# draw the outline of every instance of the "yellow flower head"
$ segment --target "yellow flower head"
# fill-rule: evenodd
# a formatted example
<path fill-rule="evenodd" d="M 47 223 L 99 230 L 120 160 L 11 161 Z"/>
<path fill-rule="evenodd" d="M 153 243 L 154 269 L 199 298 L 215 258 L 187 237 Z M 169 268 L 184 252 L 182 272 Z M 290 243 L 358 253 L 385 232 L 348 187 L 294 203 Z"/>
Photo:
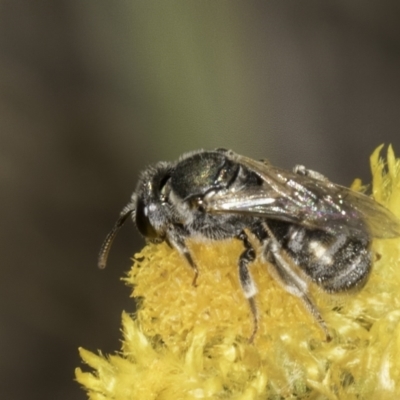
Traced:
<path fill-rule="evenodd" d="M 243 249 L 239 240 L 205 243 L 190 243 L 190 247 L 200 271 L 197 288 L 192 285 L 193 272 L 181 256 L 165 244 L 147 246 L 134 257 L 134 264 L 126 279 L 138 304 L 137 312 L 133 317 L 123 312 L 122 319 L 124 337 L 121 352 L 105 357 L 80 348 L 81 357 L 95 371 L 85 372 L 78 368 L 76 372 L 77 379 L 86 389 L 91 400 L 143 400 L 236 399 L 240 400 L 267 399 L 389 399 L 400 398 L 400 238 L 373 241 L 375 257 L 373 271 L 366 286 L 360 292 L 344 295 L 328 295 L 312 287 L 312 295 L 333 336 L 332 341 L 327 342 L 322 330 L 298 298 L 289 294 L 268 274 L 265 264 L 257 261 L 251 265 L 251 271 L 258 288 L 257 305 L 259 316 L 259 329 L 252 345 L 248 340 L 254 327 L 248 303 L 241 290 L 237 274 L 237 260 Z M 372 190 L 374 198 L 400 217 L 400 161 L 389 146 L 386 162 L 379 158 L 381 146 L 371 156 L 373 180 Z M 352 189 L 360 189 L 361 183 L 356 180 Z"/>

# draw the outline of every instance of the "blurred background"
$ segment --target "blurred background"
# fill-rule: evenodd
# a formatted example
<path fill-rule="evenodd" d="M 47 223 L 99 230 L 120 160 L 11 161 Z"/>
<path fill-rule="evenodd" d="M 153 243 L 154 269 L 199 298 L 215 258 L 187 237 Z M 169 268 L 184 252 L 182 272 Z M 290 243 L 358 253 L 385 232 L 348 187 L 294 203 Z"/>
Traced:
<path fill-rule="evenodd" d="M 299 162 L 328 176 L 331 180 L 348 186 L 356 176 L 370 182 L 369 155 L 380 143 L 391 143 L 400 155 L 400 2 L 392 0 L 366 2 L 353 0 L 325 1 L 183 1 L 153 2 L 130 0 L 46 0 L 40 1 L 0 0 L 0 238 L 0 399 L 86 399 L 86 394 L 74 380 L 74 368 L 81 365 L 77 347 L 111 354 L 120 349 L 120 312 L 135 310 L 129 290 L 120 279 L 130 267 L 130 258 L 144 244 L 132 224 L 127 224 L 116 239 L 106 271 L 96 267 L 98 249 L 136 185 L 138 173 L 148 164 L 161 160 L 173 160 L 186 151 L 202 148 L 226 147 L 255 158 L 267 158 L 273 163 L 289 169 Z"/>

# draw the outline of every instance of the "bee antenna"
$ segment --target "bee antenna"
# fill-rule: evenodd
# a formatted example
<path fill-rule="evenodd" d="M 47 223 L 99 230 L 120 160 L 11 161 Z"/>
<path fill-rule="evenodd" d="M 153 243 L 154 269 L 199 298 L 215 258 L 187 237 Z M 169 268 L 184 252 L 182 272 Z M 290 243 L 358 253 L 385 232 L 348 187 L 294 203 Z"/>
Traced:
<path fill-rule="evenodd" d="M 135 210 L 135 202 L 133 201 L 127 205 L 121 212 L 119 217 L 112 229 L 108 234 L 102 244 L 99 254 L 98 263 L 98 267 L 103 270 L 106 266 L 108 255 L 112 244 L 114 240 L 117 233 L 126 220 Z"/>

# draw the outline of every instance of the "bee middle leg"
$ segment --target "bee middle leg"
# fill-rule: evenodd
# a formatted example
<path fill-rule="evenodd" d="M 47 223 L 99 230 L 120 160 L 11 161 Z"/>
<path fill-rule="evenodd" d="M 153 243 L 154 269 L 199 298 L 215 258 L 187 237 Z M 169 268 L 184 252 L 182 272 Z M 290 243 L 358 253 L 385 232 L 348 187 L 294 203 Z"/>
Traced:
<path fill-rule="evenodd" d="M 288 260 L 288 257 L 275 237 L 271 236 L 264 240 L 263 256 L 267 262 L 269 272 L 274 279 L 283 286 L 286 291 L 300 298 L 307 309 L 319 324 L 326 336 L 326 340 L 330 342 L 331 338 L 327 326 L 318 309 L 308 294 L 308 282 L 296 273 Z"/>
<path fill-rule="evenodd" d="M 240 256 L 238 265 L 239 271 L 239 278 L 241 286 L 245 296 L 248 300 L 253 319 L 253 330 L 248 342 L 252 343 L 254 339 L 258 329 L 258 313 L 256 304 L 255 300 L 255 296 L 257 293 L 257 289 L 255 284 L 251 276 L 250 272 L 248 268 L 248 264 L 254 261 L 256 257 L 256 253 L 248 238 L 247 234 L 243 231 L 236 237 L 243 242 L 245 249 Z"/>

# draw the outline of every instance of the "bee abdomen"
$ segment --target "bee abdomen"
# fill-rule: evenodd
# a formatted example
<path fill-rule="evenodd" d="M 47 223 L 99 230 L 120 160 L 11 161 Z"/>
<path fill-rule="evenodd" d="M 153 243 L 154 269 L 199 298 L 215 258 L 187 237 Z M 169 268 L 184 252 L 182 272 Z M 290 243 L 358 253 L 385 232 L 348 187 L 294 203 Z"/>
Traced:
<path fill-rule="evenodd" d="M 363 287 L 367 281 L 372 267 L 372 258 L 369 243 L 348 238 L 343 246 L 333 257 L 332 266 L 327 268 L 322 265 L 317 271 L 319 272 L 315 275 L 315 279 L 323 289 L 329 292 L 338 292 L 359 289 Z"/>
<path fill-rule="evenodd" d="M 335 237 L 321 231 L 311 231 L 301 228 L 298 232 L 292 233 L 287 243 L 287 249 L 296 262 L 306 274 L 324 290 L 328 292 L 341 292 L 361 288 L 366 282 L 369 276 L 372 264 L 370 246 L 370 241 L 367 235 L 362 238 L 355 238 L 342 233 Z"/>

